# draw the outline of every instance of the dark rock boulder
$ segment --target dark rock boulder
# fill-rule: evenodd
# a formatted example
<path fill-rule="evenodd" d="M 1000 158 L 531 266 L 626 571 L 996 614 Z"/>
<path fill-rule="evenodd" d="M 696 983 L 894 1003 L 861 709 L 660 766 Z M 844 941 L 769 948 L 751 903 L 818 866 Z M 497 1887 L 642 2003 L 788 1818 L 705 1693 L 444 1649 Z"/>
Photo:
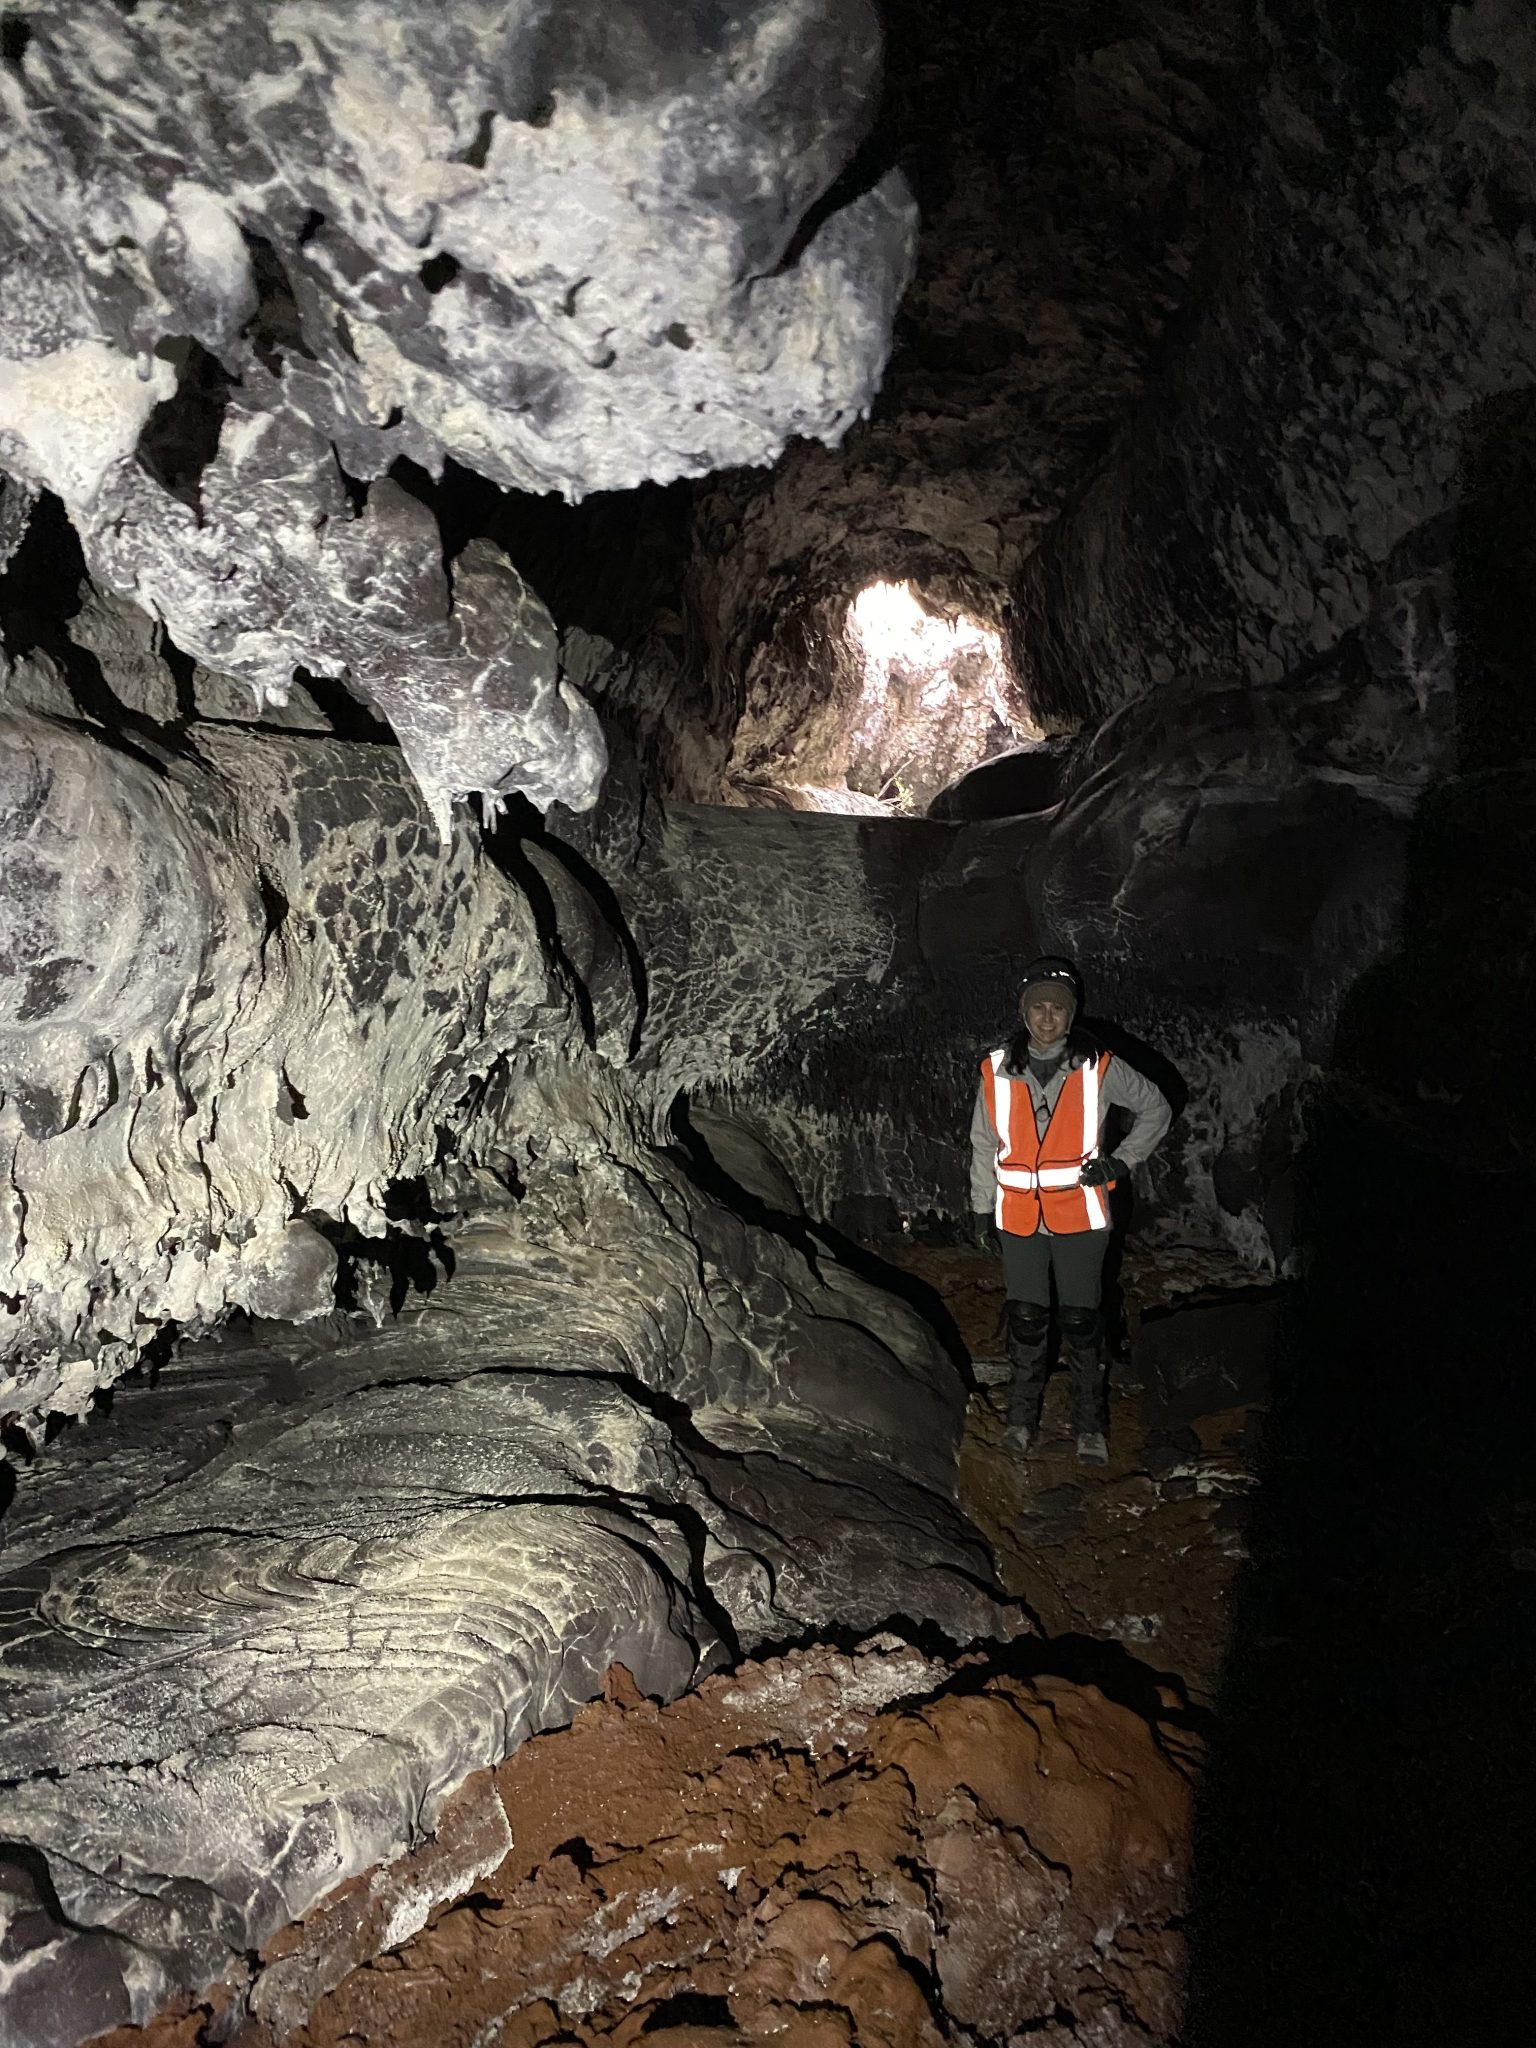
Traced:
<path fill-rule="evenodd" d="M 1059 798 L 1065 760 L 1073 743 L 1057 739 L 1041 741 L 992 757 L 941 790 L 927 807 L 926 817 L 937 822 L 962 823 L 1034 813 L 1051 808 Z"/>

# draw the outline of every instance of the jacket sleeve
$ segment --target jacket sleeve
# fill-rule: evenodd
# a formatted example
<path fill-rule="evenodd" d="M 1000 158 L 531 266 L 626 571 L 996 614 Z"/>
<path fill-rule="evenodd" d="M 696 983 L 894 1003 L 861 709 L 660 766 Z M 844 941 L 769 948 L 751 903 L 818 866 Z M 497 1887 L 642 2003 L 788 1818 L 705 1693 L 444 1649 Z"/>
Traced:
<path fill-rule="evenodd" d="M 1159 1088 L 1117 1054 L 1111 1060 L 1106 1077 L 1103 1098 L 1105 1107 L 1115 1106 L 1126 1110 L 1133 1119 L 1130 1130 L 1113 1148 L 1116 1155 L 1130 1168 L 1144 1162 L 1161 1142 L 1170 1127 L 1172 1116 L 1170 1105 Z"/>
<path fill-rule="evenodd" d="M 970 1205 L 973 1212 L 990 1214 L 994 1208 L 996 1196 L 995 1164 L 997 1145 L 996 1137 L 988 1111 L 983 1086 L 979 1082 L 970 1128 L 971 1161 L 970 1166 Z"/>

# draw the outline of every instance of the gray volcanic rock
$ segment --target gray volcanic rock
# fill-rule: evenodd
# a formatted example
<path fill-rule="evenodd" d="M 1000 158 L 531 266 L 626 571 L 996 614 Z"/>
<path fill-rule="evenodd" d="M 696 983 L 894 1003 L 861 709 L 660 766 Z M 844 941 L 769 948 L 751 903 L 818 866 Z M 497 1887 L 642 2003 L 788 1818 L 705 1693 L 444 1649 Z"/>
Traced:
<path fill-rule="evenodd" d="M 236 1307 L 297 1320 L 327 1314 L 335 1299 L 335 1256 L 314 1221 L 382 1237 L 392 1185 L 428 1170 L 499 1062 L 580 1041 L 574 1001 L 540 934 L 532 905 L 465 832 L 444 849 L 395 750 L 205 725 L 177 756 L 104 741 L 75 726 L 20 714 L 0 721 L 0 1158 L 4 1158 L 0 1286 L 13 1308 L 3 1321 L 0 1411 L 36 1429 L 50 1411 L 77 1415 L 170 1322 L 195 1330 Z"/>
<path fill-rule="evenodd" d="M 489 1214 L 457 1239 L 455 1276 L 410 1316 L 340 1341 L 269 1326 L 182 1353 L 150 1388 L 122 1389 L 110 1421 L 74 1435 L 26 1475 L 7 1522 L 0 1662 L 7 1843 L 0 1865 L 17 1900 L 0 2006 L 16 2048 L 54 2048 L 211 1981 L 342 1880 L 419 1842 L 451 1788 L 595 1694 L 614 1660 L 664 1699 L 742 1648 L 837 1623 L 866 1629 L 897 1615 L 936 1622 L 956 1640 L 1013 1627 L 991 1592 L 986 1552 L 951 1503 L 965 1392 L 933 1338 L 909 1311 L 832 1267 L 817 1279 L 784 1241 L 744 1226 L 658 1163 L 590 1148 L 584 1160 L 552 1155 L 516 1214 Z M 58 1907 L 37 1904 L 39 1858 Z"/>
<path fill-rule="evenodd" d="M 21 543 L 36 497 L 35 490 L 12 477 L 0 473 L 0 570 L 4 567 Z"/>
<path fill-rule="evenodd" d="M 649 999 L 640 1047 L 642 1063 L 655 1069 L 658 1102 L 666 1104 L 679 1090 L 751 1073 L 767 1049 L 788 1039 L 826 1003 L 845 1000 L 848 989 L 880 983 L 890 967 L 895 942 L 892 916 L 857 856 L 869 823 L 824 814 L 658 805 L 648 811 L 639 867 L 612 875 L 647 965 Z"/>
<path fill-rule="evenodd" d="M 554 839 L 460 830 L 443 846 L 396 749 L 208 721 L 178 698 L 144 615 L 88 592 L 57 649 L 19 663 L 22 703 L 53 687 L 59 716 L 8 710 L 1 752 L 0 1135 L 5 1147 L 5 1415 L 38 1434 L 48 1414 L 83 1414 L 162 1331 L 205 1329 L 242 1307 L 254 1325 L 172 1356 L 18 1476 L 0 1577 L 1 2033 L 27 2048 L 60 2048 L 220 1977 L 345 1879 L 419 1844 L 451 1788 L 593 1694 L 615 1660 L 665 1698 L 742 1649 L 835 1626 L 933 1622 L 959 1641 L 1013 1627 L 951 1493 L 965 1390 L 928 1329 L 891 1297 L 709 1202 L 649 1145 L 647 1081 L 622 1074 L 639 1017 L 632 959 L 579 868 Z M 103 725 L 74 702 L 90 659 L 116 712 Z M 407 1317 L 387 1318 L 412 1282 L 430 1298 Z"/>
<path fill-rule="evenodd" d="M 1283 0 L 1261 25 L 1263 68 L 1218 232 L 1223 252 L 1208 301 L 1102 472 L 1078 497 L 1015 578 L 1011 618 L 1016 658 L 1036 710 L 1062 726 L 1101 716 L 1137 693 L 1199 676 L 1277 683 L 1360 628 L 1400 546 L 1436 530 L 1458 501 L 1483 411 L 1498 394 L 1527 391 L 1536 375 L 1536 289 L 1527 222 L 1536 200 L 1536 80 L 1528 24 L 1502 0 L 1453 7 L 1440 37 L 1411 9 L 1372 25 L 1348 0 Z"/>
<path fill-rule="evenodd" d="M 812 1215 L 863 1236 L 966 1211 L 967 1127 L 980 1054 L 1011 1030 L 1021 968 L 1050 946 L 1074 952 L 1088 980 L 1088 1021 L 1185 1104 L 1172 1138 L 1137 1176 L 1140 1226 L 1172 1240 L 1216 1248 L 1260 1274 L 1289 1255 L 1288 1180 L 1305 1092 L 1332 1055 L 1334 1027 L 1352 989 L 1396 944 L 1412 810 L 1445 750 L 1451 653 L 1427 564 L 1389 584 L 1375 611 L 1383 630 L 1349 641 L 1329 664 L 1272 689 L 1169 688 L 1141 697 L 1067 755 L 1067 795 L 1040 813 L 957 825 L 681 807 L 600 811 L 584 842 L 610 874 L 647 963 L 650 996 L 641 1041 L 663 1116 L 680 1088 L 710 1115 L 741 1127 L 747 1144 L 771 1154 Z M 1399 596 L 1413 590 L 1425 630 L 1403 634 Z"/>
<path fill-rule="evenodd" d="M 346 678 L 394 724 L 441 830 L 455 794 L 521 790 L 538 802 L 591 803 L 603 766 L 595 720 L 558 676 L 554 631 L 543 609 L 494 550 L 472 549 L 445 580 L 432 519 L 397 486 L 374 485 L 359 516 L 343 483 L 378 480 L 403 457 L 436 474 L 449 456 L 504 485 L 575 494 L 772 460 L 792 434 L 838 439 L 872 399 L 909 263 L 913 210 L 896 176 L 796 235 L 857 144 L 877 85 L 879 33 L 864 0 L 743 0 L 727 9 L 565 4 L 530 13 L 506 0 L 484 0 L 447 18 L 431 0 L 332 7 L 306 0 L 276 12 L 83 0 L 18 11 L 0 82 L 0 457 L 24 480 L 61 494 L 99 577 L 167 622 L 184 651 L 281 702 L 295 667 Z"/>

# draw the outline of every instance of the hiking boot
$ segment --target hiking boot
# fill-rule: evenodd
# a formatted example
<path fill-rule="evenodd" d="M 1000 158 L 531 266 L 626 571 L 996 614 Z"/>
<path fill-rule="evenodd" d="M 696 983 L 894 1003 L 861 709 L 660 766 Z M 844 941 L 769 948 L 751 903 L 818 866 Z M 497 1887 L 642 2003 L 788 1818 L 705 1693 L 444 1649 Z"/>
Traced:
<path fill-rule="evenodd" d="M 1076 1438 L 1077 1459 L 1081 1464 L 1106 1465 L 1109 1457 L 1106 1436 L 1101 1430 L 1079 1431 Z"/>
<path fill-rule="evenodd" d="M 1028 1454 L 1034 1432 L 1028 1424 L 1021 1422 L 1014 1422 L 1005 1427 L 1002 1436 L 1002 1446 L 1005 1451 L 1021 1459 Z"/>

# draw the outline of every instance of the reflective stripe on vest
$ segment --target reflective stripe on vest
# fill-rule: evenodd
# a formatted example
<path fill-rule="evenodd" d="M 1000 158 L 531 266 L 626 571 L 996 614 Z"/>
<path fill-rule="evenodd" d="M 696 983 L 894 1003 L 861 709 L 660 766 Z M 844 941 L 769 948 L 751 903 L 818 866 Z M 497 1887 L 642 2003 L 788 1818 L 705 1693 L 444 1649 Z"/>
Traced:
<path fill-rule="evenodd" d="M 1043 1219 L 1052 1233 L 1106 1229 L 1109 1223 L 1105 1189 L 1082 1186 L 1080 1178 L 1082 1166 L 1099 1155 L 1099 1123 L 1102 1069 L 1108 1065 L 1109 1054 L 1069 1071 L 1063 1082 L 1063 1093 L 1075 1085 L 1080 1089 L 1081 1115 L 1079 1158 L 1072 1163 L 1029 1167 L 1008 1163 L 1022 1152 L 1038 1157 L 1043 1145 L 1027 1083 L 1005 1074 L 1006 1048 L 998 1048 L 983 1065 L 990 1076 L 993 1119 L 997 1143 L 995 1167 L 997 1190 L 994 1214 L 999 1227 L 1019 1232 L 1022 1218 L 1006 1200 L 1010 1194 L 1035 1193 L 1036 1201 L 1023 1234 L 1031 1234 Z M 1049 1138 L 1058 1112 L 1065 1106 L 1059 1096 L 1044 1137 Z M 1074 1194 L 1081 1198 L 1081 1205 L 1059 1199 Z"/>
<path fill-rule="evenodd" d="M 1082 1126 L 1082 1150 L 1084 1163 L 1098 1155 L 1100 1078 L 1100 1064 L 1095 1059 L 1081 1068 L 1083 1113 Z M 1108 1223 L 1108 1216 L 1099 1188 L 1083 1186 L 1082 1191 L 1086 1199 L 1090 1229 L 1104 1229 Z"/>

